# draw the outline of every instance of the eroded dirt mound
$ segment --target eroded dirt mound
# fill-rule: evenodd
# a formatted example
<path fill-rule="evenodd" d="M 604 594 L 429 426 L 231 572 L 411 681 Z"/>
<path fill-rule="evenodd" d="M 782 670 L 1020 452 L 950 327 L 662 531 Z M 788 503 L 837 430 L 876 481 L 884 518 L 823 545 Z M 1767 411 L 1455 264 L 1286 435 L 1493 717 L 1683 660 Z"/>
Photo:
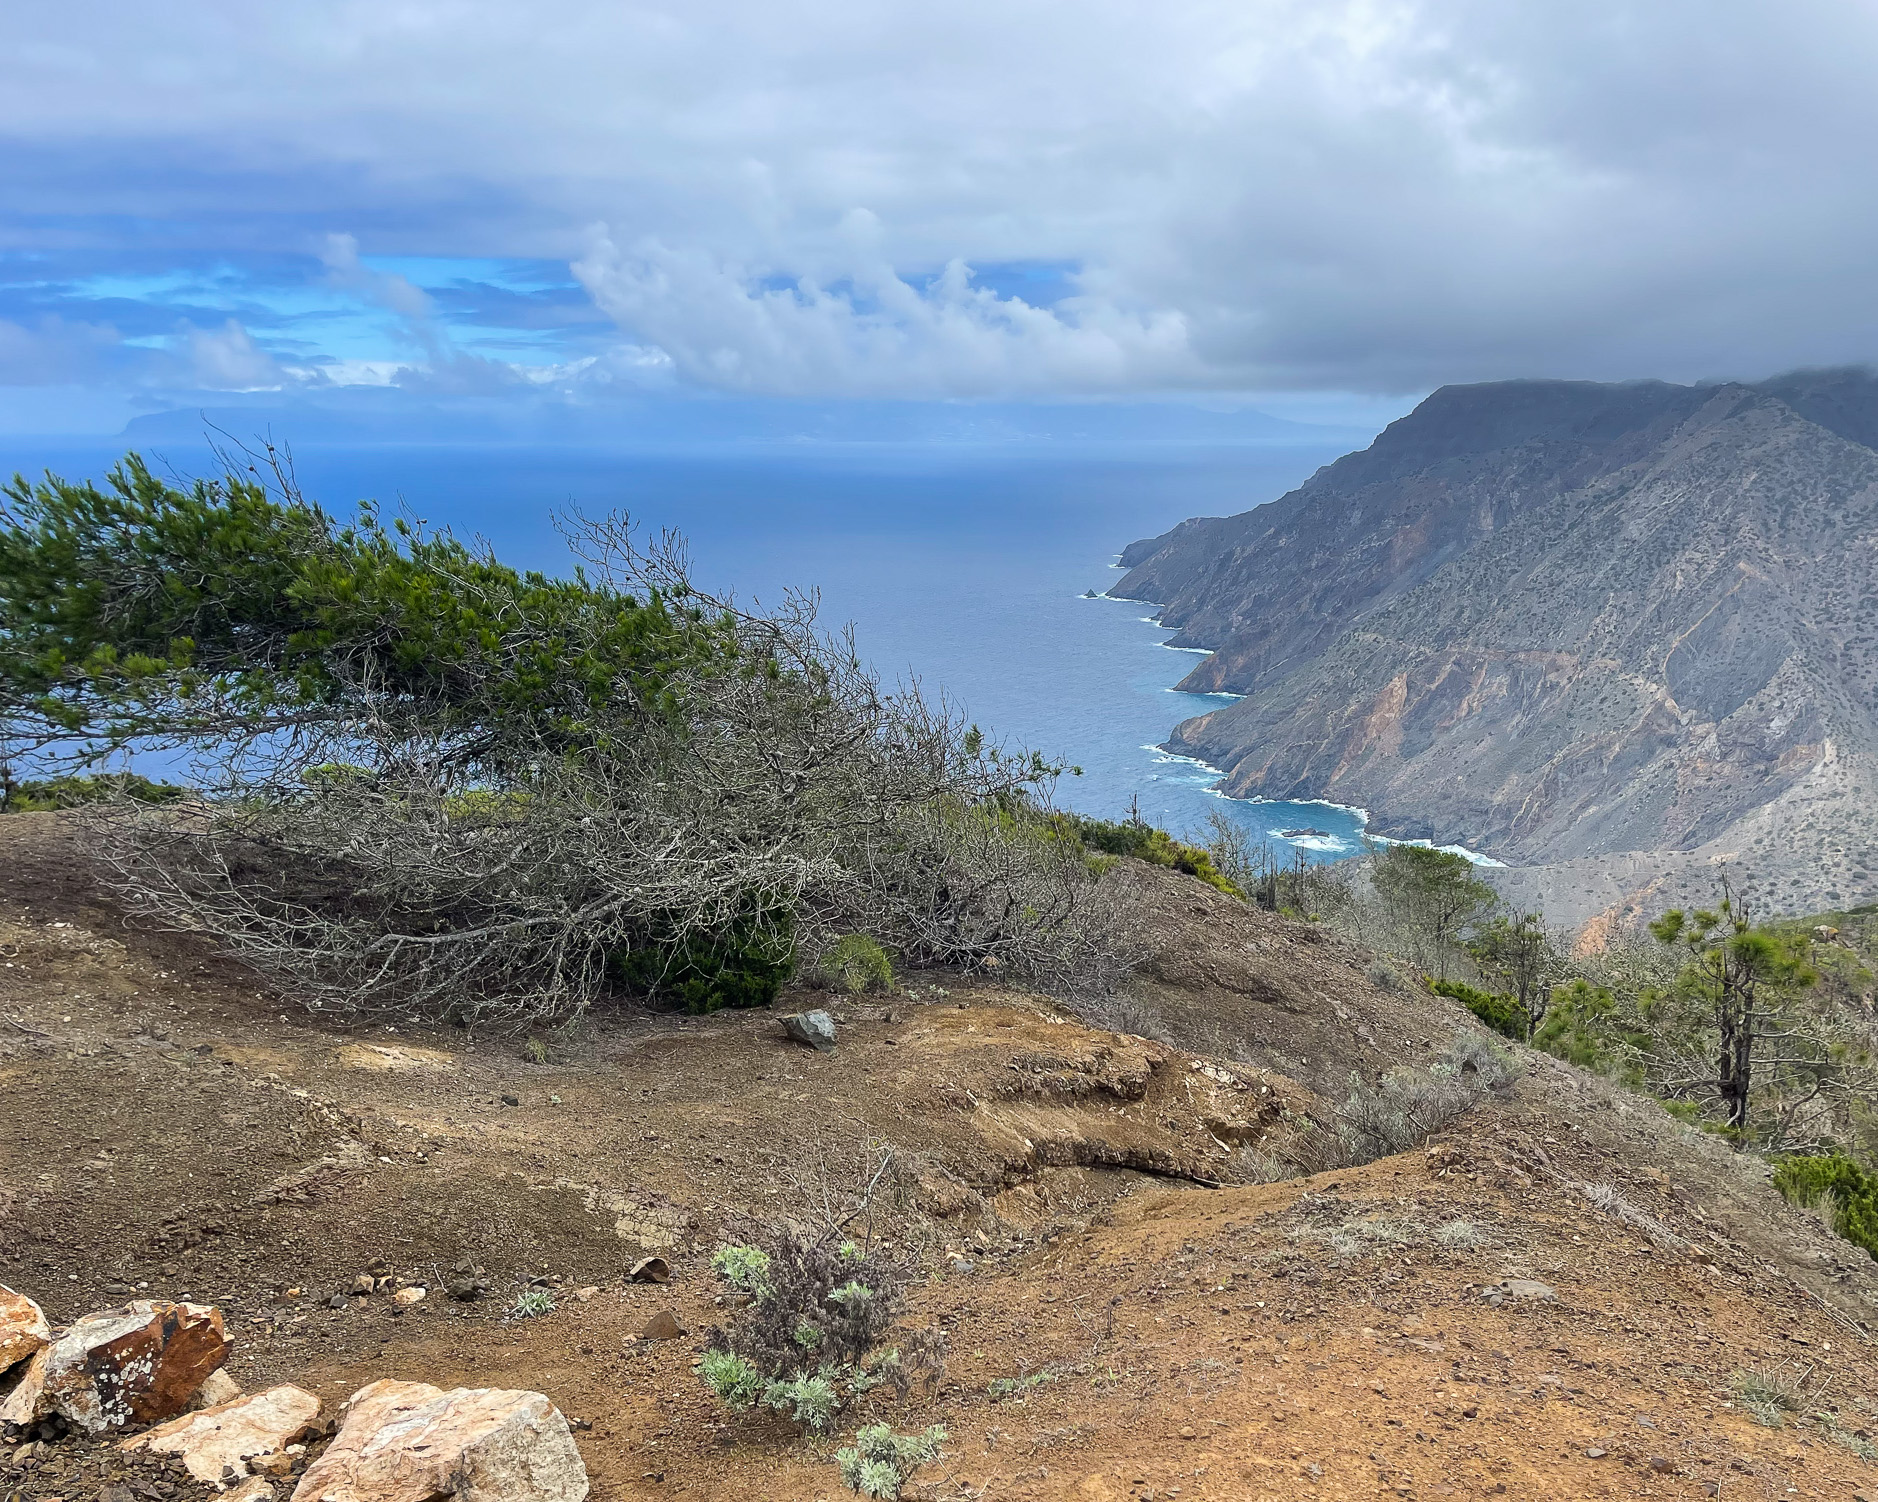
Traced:
<path fill-rule="evenodd" d="M 1369 1076 L 1400 1064 L 1425 1063 L 1441 1051 L 1457 1029 L 1471 1025 L 1460 1006 L 1395 988 L 1393 973 L 1316 925 L 1269 915 L 1176 872 L 1138 865 L 1127 873 L 1143 899 L 1145 959 L 1121 1002 L 1107 1004 L 1119 1023 L 1151 1031 L 1177 1044 L 1233 1058 L 1253 1059 L 1339 1099 L 1352 1071 Z M 1364 972 L 1371 967 L 1390 984 L 1379 985 Z"/>

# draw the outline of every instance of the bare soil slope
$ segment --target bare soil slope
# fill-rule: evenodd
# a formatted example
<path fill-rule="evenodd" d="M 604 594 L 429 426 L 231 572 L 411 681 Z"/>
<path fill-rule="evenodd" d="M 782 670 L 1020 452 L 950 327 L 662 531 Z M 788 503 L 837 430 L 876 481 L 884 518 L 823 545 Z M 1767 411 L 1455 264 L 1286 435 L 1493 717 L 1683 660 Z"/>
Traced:
<path fill-rule="evenodd" d="M 1316 931 L 1263 918 L 1182 877 L 1141 871 L 1157 913 L 1139 1015 L 1187 1043 L 1211 1027 L 1234 1063 L 1088 1027 L 1038 999 L 953 977 L 915 977 L 916 994 L 845 1005 L 840 1049 L 822 1056 L 784 1042 L 773 1014 L 603 1020 L 564 1063 L 529 1064 L 514 1041 L 310 1019 L 189 940 L 131 929 L 98 894 L 61 818 L 33 814 L 0 824 L 0 1276 L 65 1320 L 134 1289 L 218 1303 L 241 1341 L 230 1372 L 245 1388 L 290 1378 L 336 1402 L 373 1377 L 540 1388 L 575 1419 L 597 1498 L 836 1498 L 833 1448 L 760 1418 L 727 1418 L 690 1370 L 717 1307 L 708 1251 L 741 1217 L 771 1218 L 836 1182 L 866 1135 L 897 1145 L 893 1234 L 923 1267 L 910 1318 L 944 1325 L 952 1352 L 943 1390 L 890 1415 L 903 1427 L 945 1422 L 952 1439 L 912 1494 L 948 1498 L 1761 1497 L 1878 1495 L 1878 1472 L 1820 1426 L 1761 1429 L 1731 1403 L 1730 1374 L 1747 1365 L 1807 1374 L 1808 1404 L 1860 1430 L 1877 1368 L 1865 1329 L 1878 1289 L 1871 1262 L 1771 1196 L 1762 1173 L 1640 1103 L 1536 1057 L 1516 1096 L 1464 1118 L 1425 1151 L 1270 1186 L 1233 1183 L 1241 1143 L 1281 1153 L 1298 1123 L 1347 1072 L 1417 1059 L 1464 1023 L 1443 1004 L 1378 991 Z M 0 1446 L 0 1497 L 94 1496 L 116 1461 L 66 1441 L 44 1465 L 12 1469 Z M 329 1300 L 376 1260 L 434 1291 L 409 1314 L 382 1297 Z M 558 1288 L 557 1312 L 524 1321 L 504 1317 L 530 1279 Z M 630 1285 L 623 1275 L 648 1250 L 671 1260 L 670 1285 Z M 458 1303 L 441 1288 L 465 1262 L 490 1286 L 487 1298 Z M 664 1310 L 688 1333 L 663 1342 L 634 1339 Z"/>

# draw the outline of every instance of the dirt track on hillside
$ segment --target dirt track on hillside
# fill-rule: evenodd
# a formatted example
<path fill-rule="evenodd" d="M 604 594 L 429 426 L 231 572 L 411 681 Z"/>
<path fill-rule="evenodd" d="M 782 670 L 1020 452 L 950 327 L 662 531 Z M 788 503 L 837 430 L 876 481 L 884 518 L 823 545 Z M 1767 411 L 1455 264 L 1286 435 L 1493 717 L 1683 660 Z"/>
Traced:
<path fill-rule="evenodd" d="M 784 1042 L 773 1015 L 603 1019 L 561 1064 L 529 1064 L 514 1040 L 367 1028 L 298 1013 L 190 940 L 127 929 L 99 895 L 59 821 L 22 815 L 0 823 L 0 1275 L 64 1319 L 147 1289 L 219 1304 L 240 1341 L 230 1372 L 245 1388 L 291 1378 L 335 1403 L 373 1377 L 540 1388 L 575 1419 L 597 1498 L 836 1498 L 832 1449 L 759 1417 L 727 1418 L 690 1371 L 718 1294 L 705 1262 L 718 1234 L 849 1171 L 866 1140 L 895 1146 L 894 1236 L 923 1271 L 908 1317 L 946 1329 L 952 1358 L 938 1397 L 885 1413 L 903 1428 L 943 1421 L 952 1439 L 912 1494 L 946 1498 L 1813 1497 L 1878 1496 L 1878 1472 L 1820 1426 L 1761 1429 L 1731 1402 L 1730 1374 L 1748 1366 L 1806 1374 L 1809 1403 L 1860 1431 L 1878 1372 L 1861 1320 L 1878 1290 L 1869 1261 L 1772 1200 L 1754 1174 L 1661 1116 L 1537 1059 L 1519 1098 L 1458 1123 L 1426 1152 L 1278 1185 L 1225 1186 L 1241 1141 L 1276 1149 L 1314 1098 L 1275 1069 L 1209 1064 L 1166 1045 L 1088 1030 L 1035 999 L 942 977 L 917 977 L 918 995 L 845 1006 L 840 1050 L 824 1057 Z M 1353 1064 L 1438 1043 L 1447 1014 L 1377 992 L 1316 937 L 1223 907 L 1188 882 L 1166 922 L 1198 979 L 1163 965 L 1159 990 L 1306 1070 L 1348 1030 Z M 405 1315 L 382 1296 L 325 1303 L 374 1260 L 437 1291 L 460 1261 L 483 1269 L 490 1296 L 463 1304 L 436 1292 Z M 518 1292 L 539 1278 L 561 1307 L 533 1320 L 504 1317 Z M 647 1250 L 672 1261 L 670 1285 L 630 1285 L 624 1271 Z M 631 1340 L 663 1309 L 688 1331 L 676 1341 Z M 1509 1277 L 1545 1284 L 1550 1296 L 1493 1294 Z M 1585 1186 L 1606 1186 L 1623 1210 L 1597 1209 Z M 0 1492 L 49 1496 L 29 1474 Z"/>

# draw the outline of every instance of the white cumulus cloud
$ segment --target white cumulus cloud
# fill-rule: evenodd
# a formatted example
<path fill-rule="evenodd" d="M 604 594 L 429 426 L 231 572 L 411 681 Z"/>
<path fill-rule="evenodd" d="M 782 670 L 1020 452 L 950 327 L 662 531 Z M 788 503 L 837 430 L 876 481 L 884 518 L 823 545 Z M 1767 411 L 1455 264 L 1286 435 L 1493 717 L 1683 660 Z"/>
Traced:
<path fill-rule="evenodd" d="M 680 375 L 703 385 L 751 393 L 937 397 L 1119 391 L 1193 382 L 1199 374 L 1182 313 L 1171 309 L 1125 312 L 1101 298 L 1076 294 L 1044 308 L 977 284 L 967 264 L 955 258 L 919 286 L 867 249 L 830 261 L 819 276 L 799 275 L 778 286 L 777 273 L 728 265 L 703 248 L 677 249 L 650 238 L 623 250 L 603 231 L 573 269 L 604 311 L 663 352 Z"/>
<path fill-rule="evenodd" d="M 202 390 L 236 391 L 278 389 L 289 379 L 272 356 L 258 347 L 245 327 L 233 317 L 217 328 L 187 328 L 179 339 L 187 359 L 190 383 Z"/>

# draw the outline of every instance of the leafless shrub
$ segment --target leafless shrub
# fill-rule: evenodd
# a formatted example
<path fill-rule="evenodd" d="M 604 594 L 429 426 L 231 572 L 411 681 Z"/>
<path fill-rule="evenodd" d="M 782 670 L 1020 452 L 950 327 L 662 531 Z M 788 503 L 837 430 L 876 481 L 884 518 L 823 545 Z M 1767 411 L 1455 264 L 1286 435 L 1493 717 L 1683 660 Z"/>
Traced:
<path fill-rule="evenodd" d="M 1685 1250 L 1689 1243 L 1656 1218 L 1627 1200 L 1614 1186 L 1603 1183 L 1586 1183 L 1581 1186 L 1581 1191 L 1587 1201 L 1606 1215 L 1644 1234 L 1656 1245 L 1666 1250 Z"/>
<path fill-rule="evenodd" d="M 1503 1094 L 1519 1077 L 1523 1069 L 1510 1052 L 1478 1032 L 1462 1031 L 1450 1041 L 1439 1066 L 1450 1070 L 1486 1092 Z"/>
<path fill-rule="evenodd" d="M 1264 910 L 1308 918 L 1320 918 L 1344 912 L 1353 897 L 1349 874 L 1342 863 L 1315 864 L 1300 849 L 1281 852 L 1233 819 L 1216 810 L 1208 816 L 1203 832 L 1191 840 L 1207 850 L 1216 868 L 1246 894 L 1249 900 Z"/>
<path fill-rule="evenodd" d="M 1236 1151 L 1233 1158 L 1235 1177 L 1241 1182 L 1255 1184 L 1277 1183 L 1299 1176 L 1298 1169 L 1277 1156 L 1252 1145 L 1244 1144 Z"/>
<path fill-rule="evenodd" d="M 814 1130 L 789 1141 L 770 1159 L 769 1176 L 775 1181 L 788 1221 L 824 1240 L 852 1239 L 865 1248 L 872 1245 L 883 1216 L 904 1208 L 911 1200 L 909 1177 L 899 1149 L 857 1124 Z"/>
<path fill-rule="evenodd" d="M 888 1365 L 888 1375 L 901 1402 L 913 1397 L 931 1398 L 936 1395 L 944 1379 L 949 1348 L 949 1337 L 941 1326 L 935 1323 L 895 1334 L 897 1359 Z"/>
<path fill-rule="evenodd" d="M 1104 994 L 1132 964 L 1128 897 L 1044 819 L 1054 768 L 988 744 L 953 708 L 906 685 L 889 692 L 861 662 L 851 637 L 820 632 L 811 596 L 761 614 L 695 590 L 676 542 L 642 554 L 619 521 L 578 524 L 574 536 L 591 569 L 614 584 L 654 593 L 722 623 L 727 653 L 672 669 L 653 702 L 626 670 L 574 750 L 541 739 L 540 717 L 518 716 L 516 729 L 439 724 L 346 660 L 331 663 L 338 709 L 249 738 L 218 730 L 207 798 L 179 810 L 124 803 L 95 810 L 88 835 L 135 911 L 209 936 L 321 1010 L 395 1012 L 511 1026 L 573 1016 L 619 987 L 672 984 L 700 945 L 718 946 L 781 974 L 798 946 L 816 953 L 843 933 L 873 933 L 911 965 L 982 966 L 1059 993 Z"/>
<path fill-rule="evenodd" d="M 1171 1046 L 1177 1046 L 1174 1035 L 1157 1009 L 1141 998 L 1123 991 L 1097 992 L 1070 998 L 1067 1005 L 1079 1020 L 1094 1028 L 1143 1038 Z"/>
<path fill-rule="evenodd" d="M 1409 984 L 1397 969 L 1380 959 L 1375 959 L 1366 967 L 1365 974 L 1371 983 L 1386 991 L 1400 993 L 1409 990 Z"/>

